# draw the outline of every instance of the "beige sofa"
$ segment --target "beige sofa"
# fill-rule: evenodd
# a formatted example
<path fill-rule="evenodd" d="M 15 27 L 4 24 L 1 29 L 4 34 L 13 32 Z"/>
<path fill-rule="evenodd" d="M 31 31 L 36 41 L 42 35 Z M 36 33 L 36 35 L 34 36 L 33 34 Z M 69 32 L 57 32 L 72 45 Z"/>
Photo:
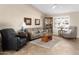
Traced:
<path fill-rule="evenodd" d="M 42 36 L 44 32 L 43 29 L 44 28 L 27 28 L 27 29 L 30 34 L 32 40 L 38 38 Z"/>

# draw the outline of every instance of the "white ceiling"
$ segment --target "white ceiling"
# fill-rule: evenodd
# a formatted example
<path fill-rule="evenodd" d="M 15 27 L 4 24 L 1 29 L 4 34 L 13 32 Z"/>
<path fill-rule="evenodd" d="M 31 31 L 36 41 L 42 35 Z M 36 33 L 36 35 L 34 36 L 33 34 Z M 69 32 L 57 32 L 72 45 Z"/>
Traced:
<path fill-rule="evenodd" d="M 51 14 L 49 15 L 58 14 L 64 13 L 75 12 L 79 12 L 79 4 L 32 4 L 32 6 L 36 8 L 42 12 L 46 14 Z M 53 7 L 52 9 L 53 5 L 57 5 L 56 6 L 53 10 Z"/>

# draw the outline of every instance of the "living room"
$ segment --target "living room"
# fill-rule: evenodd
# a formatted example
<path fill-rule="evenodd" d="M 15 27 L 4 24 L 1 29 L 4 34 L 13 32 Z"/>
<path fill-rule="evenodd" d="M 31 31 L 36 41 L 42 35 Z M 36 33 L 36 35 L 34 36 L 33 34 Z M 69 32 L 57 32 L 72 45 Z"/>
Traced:
<path fill-rule="evenodd" d="M 1 34 L 0 47 L 1 45 L 0 50 L 0 54 L 3 55 L 46 55 L 63 54 L 79 54 L 78 50 L 79 36 L 78 28 L 79 28 L 78 22 L 79 16 L 79 9 L 78 7 L 79 5 L 72 4 L 68 5 L 70 4 L 4 4 L 0 5 L 0 30 Z M 16 38 L 13 37 L 17 36 L 16 37 Z"/>

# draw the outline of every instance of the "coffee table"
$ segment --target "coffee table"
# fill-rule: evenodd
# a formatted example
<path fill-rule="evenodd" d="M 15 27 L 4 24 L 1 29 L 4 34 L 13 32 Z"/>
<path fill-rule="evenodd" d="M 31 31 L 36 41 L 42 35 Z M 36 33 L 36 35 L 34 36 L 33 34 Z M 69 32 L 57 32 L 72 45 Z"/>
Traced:
<path fill-rule="evenodd" d="M 45 36 L 44 34 L 41 38 L 43 39 L 40 39 L 44 42 L 47 42 L 51 40 L 52 40 L 52 35 L 45 34 Z"/>

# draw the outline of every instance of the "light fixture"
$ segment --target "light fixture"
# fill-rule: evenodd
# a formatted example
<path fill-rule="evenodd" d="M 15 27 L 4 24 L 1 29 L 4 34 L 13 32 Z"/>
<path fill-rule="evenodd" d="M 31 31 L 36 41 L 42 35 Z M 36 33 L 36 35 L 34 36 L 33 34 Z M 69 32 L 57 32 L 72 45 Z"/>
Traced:
<path fill-rule="evenodd" d="M 55 3 L 52 7 L 54 9 L 57 7 Z"/>

